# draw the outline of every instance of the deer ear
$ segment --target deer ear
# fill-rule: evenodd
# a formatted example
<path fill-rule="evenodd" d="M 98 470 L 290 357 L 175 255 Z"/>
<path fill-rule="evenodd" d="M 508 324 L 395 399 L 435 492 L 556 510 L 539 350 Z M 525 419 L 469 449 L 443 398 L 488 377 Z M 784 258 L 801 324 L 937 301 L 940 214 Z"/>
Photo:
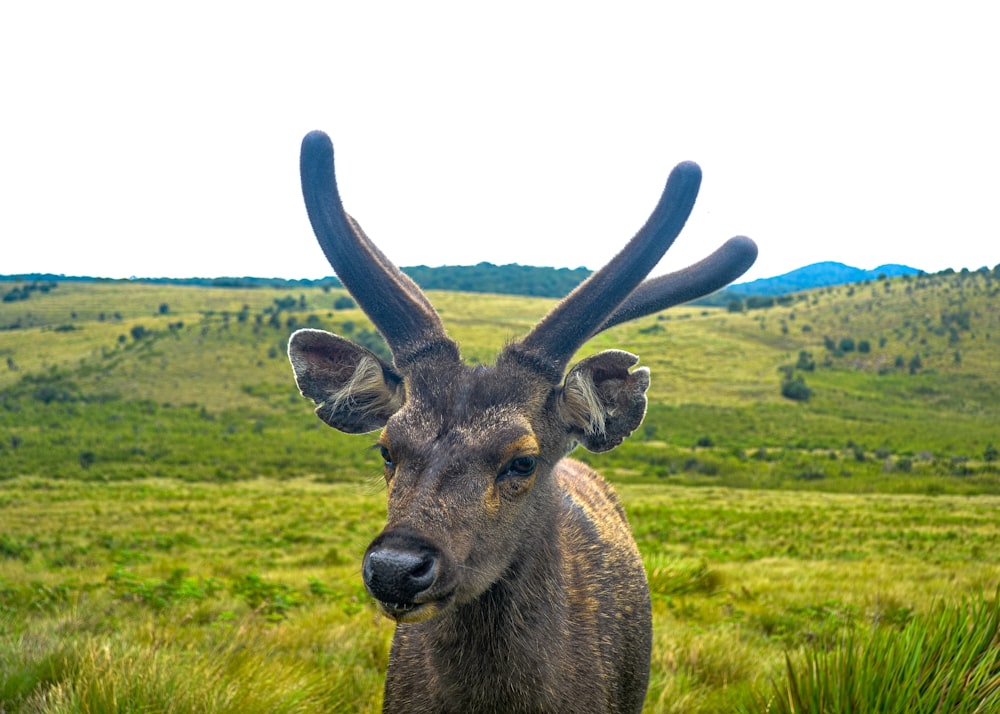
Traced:
<path fill-rule="evenodd" d="M 405 399 L 405 391 L 402 378 L 390 366 L 369 350 L 341 337 L 322 330 L 304 329 L 294 332 L 289 341 L 288 353 L 298 387 L 303 395 L 317 403 L 316 415 L 330 426 L 347 433 L 363 433 L 382 428 L 388 419 L 401 407 Z"/>
<path fill-rule="evenodd" d="M 603 452 L 616 447 L 639 426 L 645 414 L 647 401 L 645 393 L 649 385 L 649 369 L 644 367 L 629 371 L 638 361 L 638 357 L 625 351 L 609 350 L 593 355 L 576 364 L 566 376 L 560 398 L 560 407 L 564 420 L 583 446 L 592 452 Z"/>

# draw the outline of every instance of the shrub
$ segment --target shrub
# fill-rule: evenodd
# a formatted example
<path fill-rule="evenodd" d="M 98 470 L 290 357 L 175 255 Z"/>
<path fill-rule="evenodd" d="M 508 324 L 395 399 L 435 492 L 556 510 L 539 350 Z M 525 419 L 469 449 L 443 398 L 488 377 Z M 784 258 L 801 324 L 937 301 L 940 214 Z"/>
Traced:
<path fill-rule="evenodd" d="M 748 310 L 769 308 L 774 306 L 775 302 L 775 298 L 768 296 L 749 296 L 746 301 L 746 307 Z"/>
<path fill-rule="evenodd" d="M 709 461 L 703 461 L 696 458 L 689 458 L 684 462 L 682 467 L 683 471 L 690 473 L 695 473 L 706 476 L 717 476 L 720 472 L 720 468 L 717 463 Z"/>
<path fill-rule="evenodd" d="M 807 470 L 794 475 L 795 480 L 808 481 L 814 481 L 826 479 L 826 475 L 824 472 L 816 470 Z"/>
<path fill-rule="evenodd" d="M 812 390 L 807 386 L 803 377 L 800 375 L 793 378 L 787 378 L 781 382 L 781 394 L 786 398 L 796 401 L 808 401 L 812 395 Z"/>
<path fill-rule="evenodd" d="M 799 370 L 804 371 L 815 371 L 815 360 L 810 352 L 803 350 L 799 352 L 798 360 L 795 367 Z"/>

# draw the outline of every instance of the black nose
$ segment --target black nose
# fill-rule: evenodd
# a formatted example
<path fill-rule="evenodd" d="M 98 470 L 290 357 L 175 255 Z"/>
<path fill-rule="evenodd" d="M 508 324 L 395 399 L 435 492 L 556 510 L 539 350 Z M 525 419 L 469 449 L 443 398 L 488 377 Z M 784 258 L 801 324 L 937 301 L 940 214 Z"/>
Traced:
<path fill-rule="evenodd" d="M 384 547 L 369 552 L 363 561 L 363 577 L 367 588 L 373 597 L 384 603 L 412 604 L 418 595 L 429 588 L 435 581 L 438 571 L 438 560 L 433 553 L 397 549 Z"/>

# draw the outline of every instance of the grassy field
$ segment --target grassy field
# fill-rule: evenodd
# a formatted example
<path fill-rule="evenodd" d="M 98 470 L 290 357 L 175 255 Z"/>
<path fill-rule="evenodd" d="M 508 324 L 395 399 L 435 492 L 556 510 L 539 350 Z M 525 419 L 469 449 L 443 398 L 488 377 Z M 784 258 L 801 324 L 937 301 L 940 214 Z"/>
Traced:
<path fill-rule="evenodd" d="M 367 601 L 358 571 L 362 552 L 385 516 L 381 493 L 373 485 L 261 480 L 217 484 L 154 480 L 108 483 L 74 480 L 19 479 L 6 485 L 2 501 L 6 532 L 0 544 L 0 675 L 0 699 L 10 711 L 115 711 L 115 701 L 128 702 L 128 711 L 378 711 L 391 627 Z M 647 567 L 654 599 L 654 667 L 647 708 L 649 712 L 724 711 L 746 701 L 782 676 L 785 654 L 832 648 L 848 633 L 901 628 L 939 601 L 994 592 L 1000 579 L 1000 498 L 795 493 L 633 484 L 620 487 Z"/>
<path fill-rule="evenodd" d="M 371 436 L 349 437 L 322 426 L 295 389 L 283 350 L 295 326 L 320 326 L 377 346 L 370 324 L 357 309 L 337 309 L 340 291 L 176 287 L 117 282 L 37 286 L 24 298 L 0 302 L 0 712 L 378 712 L 391 627 L 368 603 L 359 572 L 361 555 L 384 521 L 384 497 Z M 875 702 L 872 662 L 899 663 L 899 682 L 919 682 L 924 694 L 1000 707 L 1000 629 L 995 630 L 1000 578 L 1000 474 L 1000 317 L 997 275 L 983 271 L 884 281 L 806 293 L 765 309 L 737 312 L 688 306 L 622 326 L 590 342 L 582 354 L 614 346 L 638 353 L 654 375 L 645 424 L 620 449 L 598 456 L 579 453 L 615 483 L 626 505 L 653 589 L 655 643 L 647 712 L 819 711 L 843 682 L 860 682 L 861 693 L 837 693 Z M 523 333 L 553 302 L 540 299 L 436 293 L 431 296 L 469 361 L 490 362 L 500 344 Z M 926 672 L 945 672 L 944 661 L 955 662 L 966 688 L 939 694 Z M 797 379 L 809 387 L 809 399 L 783 397 L 782 383 Z M 987 639 L 980 648 L 957 635 L 974 632 Z M 26 283 L 8 283 L 0 293 L 24 292 Z"/>

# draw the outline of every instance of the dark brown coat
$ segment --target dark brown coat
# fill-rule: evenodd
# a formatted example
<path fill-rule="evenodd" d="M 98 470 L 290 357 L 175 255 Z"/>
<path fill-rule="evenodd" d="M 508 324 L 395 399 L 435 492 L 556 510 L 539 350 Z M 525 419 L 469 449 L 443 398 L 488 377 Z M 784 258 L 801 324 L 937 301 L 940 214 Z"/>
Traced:
<path fill-rule="evenodd" d="M 339 204 L 330 139 L 317 131 L 304 139 L 302 158 L 303 193 L 315 233 L 339 277 L 382 333 L 394 354 L 392 365 L 352 342 L 320 330 L 298 330 L 289 341 L 289 354 L 301 392 L 315 401 L 319 418 L 348 434 L 381 429 L 378 443 L 385 465 L 388 506 L 386 527 L 367 549 L 361 566 L 365 585 L 384 613 L 397 622 L 385 686 L 385 712 L 639 712 L 648 682 L 651 639 L 650 599 L 643 566 L 619 499 L 598 473 L 565 456 L 579 444 L 594 452 L 614 448 L 640 424 L 645 412 L 649 374 L 634 355 L 615 349 L 597 353 L 568 368 L 570 359 L 587 339 L 610 326 L 710 292 L 740 275 L 753 261 L 757 249 L 748 239 L 736 237 L 707 259 L 678 273 L 642 282 L 683 226 L 697 193 L 701 173 L 693 163 L 676 167 L 650 220 L 622 252 L 563 301 L 524 338 L 503 348 L 494 366 L 466 366 L 425 295 L 380 252 Z"/>

